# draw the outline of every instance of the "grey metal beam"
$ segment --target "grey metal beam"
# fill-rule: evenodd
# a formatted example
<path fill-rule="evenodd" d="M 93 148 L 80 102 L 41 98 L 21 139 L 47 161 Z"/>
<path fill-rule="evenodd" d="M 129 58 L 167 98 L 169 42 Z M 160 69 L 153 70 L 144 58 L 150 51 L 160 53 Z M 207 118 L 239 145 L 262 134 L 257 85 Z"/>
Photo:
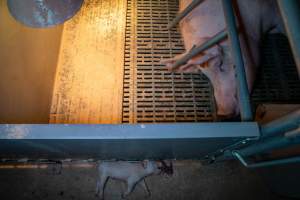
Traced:
<path fill-rule="evenodd" d="M 174 20 L 168 25 L 168 29 L 172 29 L 174 27 L 186 16 L 195 8 L 203 2 L 205 0 L 193 0 L 191 4 L 186 7 L 182 12 L 178 14 Z"/>
<path fill-rule="evenodd" d="M 172 124 L 122 125 L 28 125 L 0 125 L 0 158 L 25 158 L 38 159 L 42 158 L 49 159 L 69 158 L 84 159 L 88 158 L 109 159 L 124 159 L 129 160 L 168 158 L 178 158 L 194 159 L 201 158 L 213 151 L 220 149 L 244 139 L 259 136 L 259 129 L 257 123 L 194 123 Z"/>
<path fill-rule="evenodd" d="M 250 100 L 247 82 L 243 59 L 240 45 L 239 40 L 239 35 L 236 27 L 234 11 L 231 0 L 222 0 L 223 7 L 224 11 L 225 20 L 227 25 L 227 30 L 229 39 L 231 46 L 232 57 L 234 61 L 237 78 L 238 85 L 237 90 L 238 90 L 239 102 L 241 113 L 241 117 L 242 121 L 252 121 L 253 119 L 250 102 Z"/>
<path fill-rule="evenodd" d="M 299 78 L 300 78 L 300 1 L 298 0 L 277 0 L 284 23 L 290 44 L 291 45 L 295 61 L 297 66 Z"/>

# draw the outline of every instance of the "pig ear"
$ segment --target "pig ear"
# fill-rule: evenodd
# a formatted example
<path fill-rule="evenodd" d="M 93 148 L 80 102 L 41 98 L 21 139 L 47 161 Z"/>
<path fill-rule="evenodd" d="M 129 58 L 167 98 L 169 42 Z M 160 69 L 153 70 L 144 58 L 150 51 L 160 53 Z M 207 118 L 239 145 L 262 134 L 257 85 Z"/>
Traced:
<path fill-rule="evenodd" d="M 144 160 L 142 163 L 143 168 L 146 169 L 149 162 L 149 160 Z"/>

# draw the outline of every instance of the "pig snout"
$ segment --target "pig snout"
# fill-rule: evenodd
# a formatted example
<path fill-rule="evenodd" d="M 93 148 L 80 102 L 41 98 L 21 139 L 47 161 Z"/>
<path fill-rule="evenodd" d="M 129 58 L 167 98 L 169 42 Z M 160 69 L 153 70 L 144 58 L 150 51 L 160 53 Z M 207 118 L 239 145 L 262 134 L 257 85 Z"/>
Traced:
<path fill-rule="evenodd" d="M 220 119 L 226 119 L 230 118 L 235 117 L 239 114 L 239 107 L 238 100 L 235 93 L 232 92 L 234 91 L 229 91 L 229 94 L 219 95 L 221 94 L 215 94 L 215 98 L 217 110 L 217 114 Z M 217 93 L 219 92 L 214 92 Z"/>
<path fill-rule="evenodd" d="M 230 118 L 235 117 L 240 114 L 239 113 L 239 99 L 238 101 L 236 82 L 235 80 L 233 66 L 229 65 L 223 67 L 228 70 L 222 71 L 215 72 L 214 76 L 209 76 L 211 74 L 208 74 L 208 78 L 209 78 L 212 83 L 214 93 L 214 97 L 216 105 L 216 109 L 218 117 L 222 119 L 226 119 Z"/>

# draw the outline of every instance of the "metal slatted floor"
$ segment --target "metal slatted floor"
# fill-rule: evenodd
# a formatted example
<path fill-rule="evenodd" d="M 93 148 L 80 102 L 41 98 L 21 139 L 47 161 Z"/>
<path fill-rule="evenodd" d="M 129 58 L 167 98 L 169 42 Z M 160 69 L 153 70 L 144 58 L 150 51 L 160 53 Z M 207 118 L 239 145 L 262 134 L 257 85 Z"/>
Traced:
<path fill-rule="evenodd" d="M 167 30 L 167 25 L 176 15 L 178 11 L 178 0 L 127 0 L 127 7 L 125 49 L 123 111 L 123 115 L 122 119 L 123 123 L 145 123 L 168 122 L 191 122 L 214 121 L 215 117 L 215 109 L 212 88 L 207 78 L 201 74 L 172 74 L 167 72 L 164 66 L 160 65 L 159 61 L 164 58 L 170 58 L 183 52 L 184 50 L 180 34 L 176 28 L 170 31 Z M 295 65 L 286 38 L 279 35 L 273 35 L 267 39 L 263 47 L 263 58 L 262 67 L 252 97 L 254 107 L 261 103 L 268 103 L 272 102 L 285 103 L 300 103 L 300 83 L 298 79 Z"/>
<path fill-rule="evenodd" d="M 287 38 L 285 36 L 278 34 L 273 34 L 266 38 L 263 44 L 262 66 L 259 71 L 257 79 L 252 96 L 253 104 L 255 106 L 261 103 L 300 103 L 300 81 L 298 77 L 296 66 L 291 52 Z"/>
<path fill-rule="evenodd" d="M 174 74 L 167 72 L 164 66 L 159 64 L 160 60 L 166 58 L 170 58 L 183 52 L 184 48 L 181 39 L 180 33 L 175 29 L 168 31 L 167 26 L 169 21 L 176 16 L 178 9 L 178 0 L 128 0 L 125 53 L 124 86 L 123 113 L 123 123 L 144 123 L 167 122 L 189 122 L 212 121 L 214 118 L 212 91 L 210 84 L 205 76 L 200 74 Z"/>

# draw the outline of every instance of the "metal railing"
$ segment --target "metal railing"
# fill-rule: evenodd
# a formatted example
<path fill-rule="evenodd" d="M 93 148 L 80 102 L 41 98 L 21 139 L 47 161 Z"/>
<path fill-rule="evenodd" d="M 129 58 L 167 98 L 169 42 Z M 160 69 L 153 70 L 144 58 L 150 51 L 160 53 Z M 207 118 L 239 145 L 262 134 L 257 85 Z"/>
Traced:
<path fill-rule="evenodd" d="M 224 15 L 227 26 L 226 30 L 222 31 L 207 41 L 203 44 L 192 49 L 183 57 L 177 61 L 174 65 L 174 69 L 175 69 L 184 64 L 190 59 L 200 53 L 204 51 L 218 43 L 223 40 L 228 36 L 231 46 L 231 51 L 234 59 L 237 78 L 238 84 L 238 89 L 237 87 L 238 93 L 240 106 L 241 116 L 241 121 L 249 121 L 253 120 L 252 112 L 251 109 L 250 100 L 247 82 L 243 59 L 237 30 L 235 20 L 234 11 L 231 4 L 231 0 L 222 0 L 224 11 Z M 171 22 L 168 28 L 172 28 L 195 8 L 201 4 L 199 3 L 205 2 L 202 0 L 195 0 Z"/>
<path fill-rule="evenodd" d="M 238 85 L 237 89 L 238 93 L 241 118 L 242 121 L 249 121 L 253 120 L 247 83 L 246 75 L 239 40 L 238 32 L 236 27 L 234 11 L 231 0 L 222 0 L 222 3 L 224 11 L 224 15 L 227 26 L 226 31 L 222 31 L 207 41 L 203 44 L 192 49 L 183 57 L 177 61 L 174 65 L 174 69 L 175 69 L 184 64 L 191 58 L 213 46 L 218 43 L 224 39 L 228 36 L 235 65 L 236 74 Z M 299 76 L 300 78 L 300 19 L 299 4 L 300 4 L 298 0 L 291 0 L 287 1 L 283 0 L 277 0 L 278 2 L 290 43 L 296 62 Z M 203 0 L 195 0 L 180 13 L 178 15 L 169 25 L 168 28 L 171 29 L 193 10 L 195 8 L 205 1 Z"/>
<path fill-rule="evenodd" d="M 299 161 L 299 157 L 265 162 L 253 164 L 249 164 L 244 160 L 243 156 L 249 156 L 276 149 L 281 148 L 300 143 L 299 137 L 300 117 L 300 109 L 279 119 L 273 121 L 261 127 L 261 135 L 260 139 L 247 147 L 243 148 L 238 151 L 234 150 L 225 151 L 219 158 L 220 161 L 230 157 L 234 157 L 241 161 L 246 167 L 257 167 L 270 166 L 278 164 L 284 164 Z M 235 18 L 234 9 L 233 9 L 231 0 L 222 0 L 224 15 L 227 27 L 226 31 L 222 31 L 207 41 L 203 44 L 192 49 L 183 57 L 174 64 L 175 69 L 184 64 L 191 58 L 213 46 L 228 37 L 235 65 L 236 74 L 238 85 L 237 89 L 240 105 L 241 121 L 251 121 L 253 118 L 251 110 L 249 93 L 244 65 Z M 277 0 L 294 57 L 297 67 L 299 76 L 300 78 L 300 4 L 299 0 Z M 195 0 L 171 22 L 168 28 L 171 29 L 181 20 L 204 1 L 199 0 Z"/>

